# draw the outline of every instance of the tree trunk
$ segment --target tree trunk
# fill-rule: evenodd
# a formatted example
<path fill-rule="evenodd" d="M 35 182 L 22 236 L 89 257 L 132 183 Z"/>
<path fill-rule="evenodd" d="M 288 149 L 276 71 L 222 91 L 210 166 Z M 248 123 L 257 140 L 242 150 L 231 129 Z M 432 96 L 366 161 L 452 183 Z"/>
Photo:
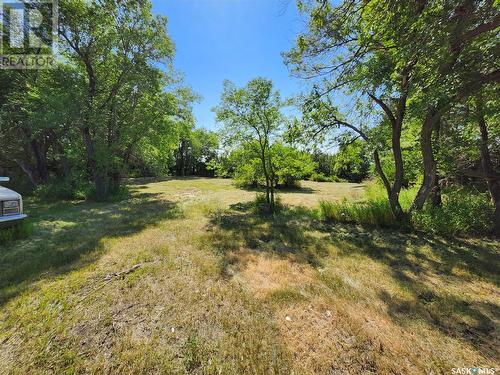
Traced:
<path fill-rule="evenodd" d="M 32 184 L 35 189 L 38 185 L 34 177 L 32 172 L 29 167 L 25 165 L 22 161 L 14 160 L 14 161 L 22 170 L 25 173 Z"/>
<path fill-rule="evenodd" d="M 275 184 L 276 180 L 274 168 L 272 162 L 271 156 L 271 152 L 272 151 L 268 150 L 268 158 L 270 177 L 270 206 L 271 212 L 274 212 L 275 208 Z"/>
<path fill-rule="evenodd" d="M 406 216 L 399 202 L 399 196 L 402 187 L 404 175 L 404 167 L 401 144 L 401 138 L 403 123 L 405 117 L 410 81 L 410 75 L 415 63 L 411 61 L 402 71 L 400 76 L 401 80 L 400 85 L 400 96 L 397 103 L 396 112 L 393 112 L 391 109 L 381 98 L 377 98 L 373 93 L 368 95 L 382 108 L 391 124 L 392 129 L 391 144 L 394 160 L 395 175 L 392 187 L 382 169 L 379 157 L 378 152 L 374 153 L 377 172 L 382 178 L 386 188 L 391 209 L 395 217 L 402 220 Z"/>
<path fill-rule="evenodd" d="M 185 157 L 186 151 L 186 142 L 183 138 L 180 142 L 179 149 L 178 154 L 179 152 L 178 160 L 178 164 L 177 168 L 178 172 L 177 172 L 179 176 L 184 177 L 186 173 L 186 160 L 185 162 L 186 156 Z"/>
<path fill-rule="evenodd" d="M 94 148 L 89 128 L 87 127 L 82 129 L 82 133 L 85 146 L 86 149 L 87 163 L 89 170 L 92 175 L 94 181 L 96 192 L 96 198 L 101 199 L 105 196 L 106 190 L 104 179 L 99 171 L 98 171 Z"/>
<path fill-rule="evenodd" d="M 46 151 L 34 137 L 30 128 L 23 126 L 21 128 L 23 133 L 30 145 L 35 158 L 39 180 L 43 183 L 48 182 L 49 178 L 49 173 L 47 167 L 46 155 Z"/>
<path fill-rule="evenodd" d="M 396 193 L 394 189 L 392 188 L 388 179 L 383 171 L 378 150 L 375 150 L 373 154 L 375 164 L 375 168 L 381 179 L 386 190 L 392 213 L 393 213 L 396 218 L 400 219 L 404 218 L 405 215 L 399 202 L 399 192 Z"/>
<path fill-rule="evenodd" d="M 271 211 L 274 211 L 275 205 L 275 192 L 274 183 L 271 179 L 270 190 L 270 205 Z"/>
<path fill-rule="evenodd" d="M 442 199 L 439 173 L 436 166 L 436 171 L 435 175 L 434 182 L 431 193 L 431 205 L 434 207 L 438 207 L 442 205 Z M 438 121 L 435 127 L 435 150 L 436 154 L 439 153 L 440 145 L 440 135 L 441 121 Z"/>
<path fill-rule="evenodd" d="M 494 220 L 494 230 L 496 235 L 500 235 L 500 177 L 493 168 L 489 148 L 489 136 L 486 121 L 484 115 L 482 99 L 481 95 L 478 95 L 476 102 L 476 111 L 478 123 L 481 135 L 480 146 L 482 168 L 487 182 L 488 189 L 495 207 Z"/>
<path fill-rule="evenodd" d="M 420 188 L 412 204 L 410 211 L 421 210 L 432 191 L 436 177 L 436 162 L 434 158 L 432 143 L 432 134 L 435 126 L 439 120 L 440 116 L 437 115 L 437 111 L 433 108 L 429 110 L 421 130 L 421 147 L 424 171 L 424 178 Z"/>
<path fill-rule="evenodd" d="M 397 120 L 393 126 L 392 135 L 392 149 L 394 158 L 395 174 L 394 182 L 391 190 L 389 194 L 389 199 L 391 206 L 393 212 L 396 218 L 401 219 L 405 216 L 399 201 L 399 195 L 402 187 L 404 171 L 404 167 L 402 155 L 401 144 L 401 138 L 402 124 L 403 118 Z"/>
<path fill-rule="evenodd" d="M 265 176 L 266 184 L 266 201 L 270 208 L 271 206 L 271 188 L 269 172 L 268 171 L 266 162 L 265 149 L 267 143 L 266 141 L 262 142 L 262 140 L 259 140 L 260 147 L 261 159 L 263 170 Z"/>
<path fill-rule="evenodd" d="M 89 82 L 88 83 L 88 100 L 83 119 L 83 125 L 81 129 L 84 144 L 86 150 L 87 166 L 93 178 L 96 191 L 96 198 L 99 200 L 105 197 L 106 189 L 105 180 L 98 168 L 92 137 L 90 131 L 90 123 L 91 115 L 94 109 L 94 101 L 97 91 L 97 82 L 93 67 L 88 55 L 81 55 L 83 61 L 86 69 Z M 76 51 L 80 54 L 80 51 Z"/>
<path fill-rule="evenodd" d="M 63 177 L 69 177 L 71 171 L 70 164 L 65 154 L 64 149 L 61 143 L 56 139 L 53 143 L 53 146 L 57 152 L 59 156 L 60 160 L 60 164 L 59 175 Z M 52 138 L 56 138 L 55 136 Z"/>
<path fill-rule="evenodd" d="M 432 189 L 431 196 L 431 203 L 433 207 L 438 207 L 442 205 L 442 200 L 441 189 L 439 181 L 439 175 L 437 171 L 435 177 L 434 181 L 434 185 Z"/>
<path fill-rule="evenodd" d="M 41 183 L 47 183 L 49 179 L 49 173 L 47 167 L 47 153 L 46 149 L 39 144 L 37 140 L 32 139 L 30 143 L 35 157 L 37 168 L 38 173 Z"/>

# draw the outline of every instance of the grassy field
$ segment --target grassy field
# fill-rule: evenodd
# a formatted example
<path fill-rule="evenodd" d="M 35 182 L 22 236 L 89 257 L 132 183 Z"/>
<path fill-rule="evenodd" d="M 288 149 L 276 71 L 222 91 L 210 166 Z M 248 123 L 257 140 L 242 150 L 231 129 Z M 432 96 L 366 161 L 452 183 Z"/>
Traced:
<path fill-rule="evenodd" d="M 328 225 L 317 220 L 314 210 L 319 201 L 346 198 L 362 199 L 363 189 L 360 185 L 306 182 L 301 190 L 281 193 L 286 208 L 273 216 L 259 215 L 251 204 L 256 192 L 235 189 L 228 180 L 183 179 L 158 182 L 134 181 L 130 200 L 116 203 L 61 202 L 51 204 L 28 200 L 25 205 L 35 227 L 31 238 L 0 245 L 0 374 L 355 374 L 359 373 L 410 374 L 417 373 L 450 374 L 453 367 L 499 367 L 499 325 L 500 314 L 499 263 L 500 243 L 489 239 L 449 239 L 345 225 Z"/>

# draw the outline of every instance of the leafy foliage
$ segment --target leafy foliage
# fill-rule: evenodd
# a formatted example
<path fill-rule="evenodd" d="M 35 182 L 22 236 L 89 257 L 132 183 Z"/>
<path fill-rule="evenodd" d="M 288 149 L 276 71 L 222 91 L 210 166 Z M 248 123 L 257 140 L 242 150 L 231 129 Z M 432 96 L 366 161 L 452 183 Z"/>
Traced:
<path fill-rule="evenodd" d="M 360 182 L 366 179 L 369 174 L 371 164 L 366 149 L 366 144 L 358 140 L 355 142 L 341 146 L 338 153 L 334 154 L 332 170 L 334 175 L 341 179 L 344 179 L 350 182 Z"/>
<path fill-rule="evenodd" d="M 498 121 L 491 113 L 492 94 L 499 80 L 498 67 L 499 48 L 497 35 L 499 23 L 498 7 L 492 1 L 480 2 L 466 0 L 454 2 L 445 1 L 357 0 L 342 1 L 304 0 L 298 2 L 299 11 L 305 16 L 307 27 L 297 38 L 295 46 L 284 55 L 285 61 L 295 75 L 312 82 L 309 94 L 300 98 L 303 113 L 302 126 L 294 126 L 295 133 L 320 142 L 330 139 L 359 137 L 368 144 L 376 170 L 385 188 L 393 213 L 401 219 L 409 216 L 403 211 L 399 197 L 402 187 L 416 184 L 421 185 L 409 211 L 420 211 L 428 199 L 437 204 L 441 181 L 459 178 L 461 183 L 470 182 L 470 169 L 475 169 L 476 180 L 481 174 L 496 205 L 496 221 L 500 222 L 500 175 L 491 162 L 490 150 L 497 150 L 497 142 L 487 132 L 493 132 Z M 481 157 L 478 151 L 477 132 L 462 124 L 470 121 L 470 113 L 474 113 L 474 126 L 481 126 Z M 339 97 L 353 104 L 339 107 Z M 467 172 L 467 182 L 460 179 Z"/>
<path fill-rule="evenodd" d="M 224 87 L 219 106 L 214 109 L 217 121 L 224 124 L 226 136 L 226 141 L 236 146 L 246 145 L 246 151 L 241 155 L 248 155 L 251 159 L 251 164 L 246 164 L 243 171 L 243 178 L 253 178 L 257 181 L 262 175 L 265 182 L 267 202 L 272 211 L 275 204 L 275 186 L 278 181 L 278 177 L 272 148 L 277 138 L 282 136 L 284 119 L 281 110 L 284 105 L 279 92 L 274 89 L 272 81 L 262 78 L 256 78 L 247 83 L 245 87 L 239 88 L 229 81 L 224 81 Z M 256 166 L 256 160 L 260 160 L 260 167 Z M 258 174 L 258 168 L 262 170 Z"/>
<path fill-rule="evenodd" d="M 415 212 L 412 216 L 412 222 L 416 228 L 428 232 L 442 234 L 452 236 L 467 234 L 480 235 L 490 233 L 492 229 L 493 221 L 492 222 L 494 207 L 487 195 L 476 192 L 471 192 L 460 189 L 451 191 L 444 196 L 444 201 L 442 205 L 438 207 L 427 206 L 421 211 Z"/>
<path fill-rule="evenodd" d="M 183 87 L 171 65 L 175 49 L 166 29 L 166 18 L 152 14 L 151 1 L 101 1 L 65 0 L 60 2 L 59 43 L 61 55 L 56 69 L 37 71 L 0 71 L 1 90 L 0 95 L 0 171 L 18 180 L 23 174 L 33 187 L 50 183 L 48 187 L 38 189 L 45 194 L 69 197 L 82 194 L 76 186 L 92 181 L 93 193 L 83 194 L 101 199 L 118 191 L 121 179 L 128 176 L 167 174 L 174 160 L 174 153 L 182 128 L 192 129 L 194 122 L 190 105 L 196 98 L 189 88 Z"/>
<path fill-rule="evenodd" d="M 233 177 L 237 185 L 242 186 L 265 186 L 266 180 L 262 167 L 262 163 L 258 151 L 258 145 L 255 140 L 254 142 L 244 144 L 239 148 L 230 153 L 229 156 L 222 158 L 211 166 L 216 172 L 216 175 L 220 177 Z M 300 180 L 308 178 L 313 172 L 315 166 L 310 155 L 280 142 L 272 144 L 270 151 L 270 158 L 276 178 L 274 180 L 274 187 L 296 187 Z"/>

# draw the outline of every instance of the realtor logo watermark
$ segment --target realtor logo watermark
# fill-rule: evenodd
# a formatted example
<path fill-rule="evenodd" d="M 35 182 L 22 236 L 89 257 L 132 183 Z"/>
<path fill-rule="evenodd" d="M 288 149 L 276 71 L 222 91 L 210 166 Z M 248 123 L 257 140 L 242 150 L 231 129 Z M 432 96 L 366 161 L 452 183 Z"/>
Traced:
<path fill-rule="evenodd" d="M 453 374 L 468 375 L 494 375 L 498 373 L 496 368 L 480 367 L 471 367 L 469 368 L 453 368 L 451 373 Z"/>
<path fill-rule="evenodd" d="M 57 0 L 0 0 L 0 69 L 46 69 L 55 67 L 55 60 L 58 23 L 58 5 Z"/>

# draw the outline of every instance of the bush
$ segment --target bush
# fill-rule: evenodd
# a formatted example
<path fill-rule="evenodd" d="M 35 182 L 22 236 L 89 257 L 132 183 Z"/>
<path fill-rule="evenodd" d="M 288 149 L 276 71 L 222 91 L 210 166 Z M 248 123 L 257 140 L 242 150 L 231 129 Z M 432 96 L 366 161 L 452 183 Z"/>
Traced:
<path fill-rule="evenodd" d="M 318 173 L 314 172 L 310 177 L 311 182 L 312 181 L 321 182 L 330 182 L 332 181 L 331 177 L 329 177 L 325 175 L 322 173 Z"/>
<path fill-rule="evenodd" d="M 57 180 L 37 187 L 34 193 L 38 197 L 46 201 L 67 200 L 84 200 L 88 198 L 92 191 L 92 185 L 88 182 L 84 182 L 76 180 L 64 179 L 66 180 Z"/>
<path fill-rule="evenodd" d="M 310 179 L 311 181 L 320 182 L 344 182 L 346 181 L 339 178 L 336 176 L 326 176 L 326 175 L 322 173 L 318 173 L 314 172 L 316 173 L 311 174 Z"/>
<path fill-rule="evenodd" d="M 421 211 L 415 212 L 412 216 L 411 220 L 414 227 L 422 231 L 447 235 L 474 234 L 486 234 L 491 232 L 493 225 L 493 219 L 494 207 L 488 195 L 481 193 L 462 190 L 457 190 L 451 191 L 443 195 L 443 204 L 439 207 L 432 207 L 428 205 Z"/>
<path fill-rule="evenodd" d="M 1 228 L 0 226 L 0 245 L 16 240 L 24 239 L 30 237 L 33 232 L 33 226 L 31 222 L 27 220 L 22 222 L 11 227 L 7 227 Z"/>
<path fill-rule="evenodd" d="M 128 199 L 130 196 L 130 191 L 127 185 L 120 185 L 119 186 L 109 187 L 104 196 L 99 198 L 98 199 L 94 185 L 89 190 L 86 199 L 94 201 L 109 202 L 119 202 Z"/>
<path fill-rule="evenodd" d="M 87 181 L 65 179 L 63 180 L 57 180 L 37 187 L 35 191 L 36 196 L 45 201 L 74 200 L 96 200 L 96 194 L 94 185 L 91 182 Z M 113 202 L 127 199 L 130 195 L 128 187 L 123 185 L 115 186 L 109 188 L 105 196 L 99 200 Z"/>
<path fill-rule="evenodd" d="M 235 169 L 234 176 L 234 182 L 237 187 L 248 187 L 250 186 L 255 187 L 259 185 L 265 183 L 262 177 L 260 160 L 256 159 L 247 160 L 247 164 L 243 164 L 239 166 Z"/>
<path fill-rule="evenodd" d="M 271 147 L 273 164 L 277 179 L 277 185 L 284 187 L 291 188 L 300 186 L 300 180 L 308 177 L 313 173 L 315 165 L 310 155 L 297 149 L 283 145 L 282 143 L 276 143 Z"/>

